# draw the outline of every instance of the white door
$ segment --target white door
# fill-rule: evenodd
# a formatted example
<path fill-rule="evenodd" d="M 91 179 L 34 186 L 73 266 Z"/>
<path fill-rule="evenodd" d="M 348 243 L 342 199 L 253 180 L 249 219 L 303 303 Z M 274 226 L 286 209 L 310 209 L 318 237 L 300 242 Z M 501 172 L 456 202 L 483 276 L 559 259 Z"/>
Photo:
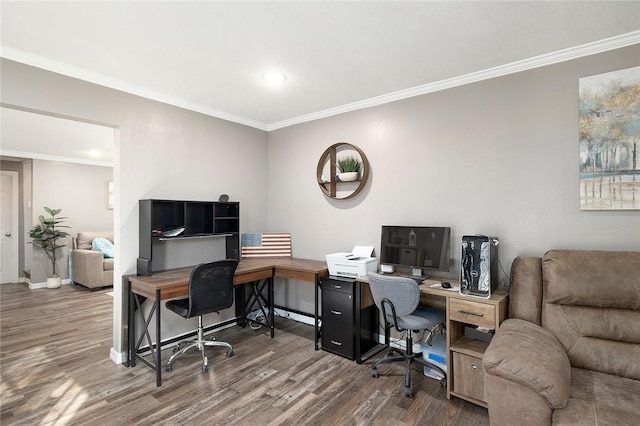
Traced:
<path fill-rule="evenodd" d="M 0 196 L 0 283 L 9 283 L 18 281 L 18 177 L 18 172 L 6 171 L 1 171 Z"/>

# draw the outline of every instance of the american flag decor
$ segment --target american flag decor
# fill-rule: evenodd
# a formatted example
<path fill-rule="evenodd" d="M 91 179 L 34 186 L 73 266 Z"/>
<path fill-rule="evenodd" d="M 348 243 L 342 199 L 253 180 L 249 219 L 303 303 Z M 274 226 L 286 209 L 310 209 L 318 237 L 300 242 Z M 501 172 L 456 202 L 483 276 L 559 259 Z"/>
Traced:
<path fill-rule="evenodd" d="M 291 237 L 290 233 L 247 233 L 241 236 L 241 255 L 242 259 L 255 258 L 291 257 Z"/>

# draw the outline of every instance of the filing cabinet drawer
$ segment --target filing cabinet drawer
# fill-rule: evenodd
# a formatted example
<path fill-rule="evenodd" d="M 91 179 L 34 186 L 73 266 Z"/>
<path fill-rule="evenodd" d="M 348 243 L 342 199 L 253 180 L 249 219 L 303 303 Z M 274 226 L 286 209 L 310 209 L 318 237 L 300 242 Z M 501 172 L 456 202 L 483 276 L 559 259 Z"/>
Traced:
<path fill-rule="evenodd" d="M 338 328 L 330 326 L 325 329 L 323 325 L 322 348 L 327 351 L 340 355 L 353 360 L 355 356 L 354 335 L 350 327 L 345 328 L 344 326 Z"/>
<path fill-rule="evenodd" d="M 450 308 L 449 317 L 451 321 L 456 321 L 494 329 L 496 319 L 495 306 L 491 304 L 483 303 L 479 301 L 450 298 Z"/>
<path fill-rule="evenodd" d="M 325 278 L 322 282 L 323 293 L 326 292 L 338 291 L 339 292 L 353 294 L 353 290 L 354 282 L 352 281 L 341 280 L 329 278 Z"/>
<path fill-rule="evenodd" d="M 482 358 L 472 356 L 460 353 L 453 352 L 453 369 L 454 373 L 453 380 L 453 391 L 458 394 L 472 398 L 479 401 L 485 402 L 484 389 L 485 374 L 482 363 Z"/>

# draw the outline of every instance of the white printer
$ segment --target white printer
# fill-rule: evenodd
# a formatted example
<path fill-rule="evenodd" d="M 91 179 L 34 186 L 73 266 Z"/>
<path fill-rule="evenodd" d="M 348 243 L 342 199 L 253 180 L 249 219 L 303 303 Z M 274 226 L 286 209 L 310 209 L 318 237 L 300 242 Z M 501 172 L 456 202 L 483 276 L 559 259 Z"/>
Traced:
<path fill-rule="evenodd" d="M 330 275 L 350 278 L 365 277 L 369 271 L 376 273 L 379 259 L 372 257 L 374 246 L 354 246 L 351 252 L 340 252 L 326 255 L 326 260 Z"/>

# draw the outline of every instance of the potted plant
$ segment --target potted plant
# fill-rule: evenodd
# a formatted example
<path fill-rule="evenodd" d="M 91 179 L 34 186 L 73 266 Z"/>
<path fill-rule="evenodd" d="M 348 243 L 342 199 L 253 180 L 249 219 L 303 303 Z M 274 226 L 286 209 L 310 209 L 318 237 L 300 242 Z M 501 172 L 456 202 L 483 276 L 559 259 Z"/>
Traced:
<path fill-rule="evenodd" d="M 354 181 L 358 179 L 361 165 L 357 158 L 353 156 L 348 156 L 337 160 L 337 168 L 339 172 L 338 176 L 340 180 L 345 182 Z"/>
<path fill-rule="evenodd" d="M 32 240 L 31 243 L 36 247 L 42 249 L 51 261 L 53 273 L 47 277 L 47 288 L 58 288 L 61 284 L 61 279 L 57 272 L 56 265 L 56 251 L 66 246 L 63 244 L 59 244 L 59 240 L 68 236 L 68 233 L 58 228 L 69 228 L 69 226 L 61 225 L 66 217 L 58 217 L 62 209 L 52 209 L 44 207 L 45 212 L 51 216 L 45 218 L 42 214 L 38 218 L 38 224 L 33 227 L 29 232 L 29 236 Z"/>

